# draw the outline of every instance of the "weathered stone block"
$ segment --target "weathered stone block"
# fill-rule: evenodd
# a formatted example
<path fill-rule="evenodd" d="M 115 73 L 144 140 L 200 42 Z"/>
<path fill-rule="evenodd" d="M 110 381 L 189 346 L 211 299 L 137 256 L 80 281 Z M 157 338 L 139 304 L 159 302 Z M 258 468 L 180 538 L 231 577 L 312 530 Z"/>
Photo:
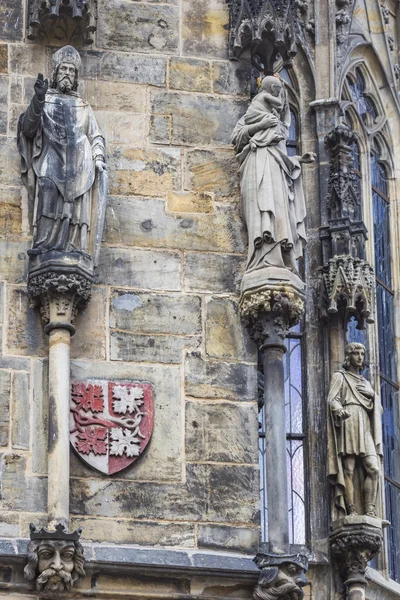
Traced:
<path fill-rule="evenodd" d="M 167 197 L 167 210 L 172 212 L 205 213 L 212 213 L 214 210 L 214 206 L 213 199 L 211 194 L 195 192 L 177 192 L 169 191 Z"/>
<path fill-rule="evenodd" d="M 219 522 L 231 522 L 249 524 L 251 523 L 258 524 L 259 516 L 259 472 L 258 467 L 248 466 L 227 466 L 211 465 L 209 469 L 208 483 L 210 492 L 208 509 L 207 514 L 208 520 Z"/>
<path fill-rule="evenodd" d="M 23 287 L 9 286 L 8 291 L 8 304 L 9 310 L 8 321 L 7 344 L 8 353 L 17 355 L 30 356 L 46 356 L 48 352 L 48 340 L 43 330 L 43 326 L 39 310 L 31 308 L 29 304 L 27 289 Z"/>
<path fill-rule="evenodd" d="M 4 202 L 0 202 L 0 235 L 5 236 L 10 236 L 18 234 L 21 232 L 21 207 L 16 205 L 12 203 Z M 0 188 L 0 194 L 2 189 L 6 188 Z M 1 115 L 0 120 L 1 122 Z"/>
<path fill-rule="evenodd" d="M 125 111 L 131 113 L 141 113 L 146 112 L 146 90 L 145 86 L 119 82 L 115 82 L 96 80 L 87 80 L 86 85 L 86 97 L 93 109 L 98 110 Z"/>
<path fill-rule="evenodd" d="M 47 473 L 48 427 L 49 406 L 48 399 L 48 360 L 34 360 L 32 369 L 33 373 L 33 383 L 32 428 L 35 433 L 32 437 L 32 473 L 46 475 Z"/>
<path fill-rule="evenodd" d="M 118 362 L 82 361 L 72 361 L 71 377 L 78 380 L 93 378 L 107 379 L 111 381 L 145 381 L 151 383 L 153 388 L 155 407 L 155 418 L 153 434 L 145 452 L 134 465 L 118 474 L 118 479 L 137 480 L 156 482 L 180 482 L 182 478 L 182 458 L 183 428 L 181 414 L 181 397 L 180 368 L 172 365 L 151 365 Z M 74 476 L 86 478 L 95 476 L 95 472 L 86 466 L 72 452 L 71 457 L 71 471 Z M 102 482 L 108 484 L 103 478 L 99 477 L 96 481 L 99 486 Z M 128 512 L 125 516 L 129 518 L 135 518 L 135 514 Z M 174 434 L 171 436 L 171 423 L 174 423 Z M 140 503 L 145 503 L 147 499 L 143 497 Z M 78 513 L 94 515 L 95 513 Z"/>
<path fill-rule="evenodd" d="M 179 21 L 179 12 L 177 7 L 163 5 L 155 6 L 122 0 L 109 0 L 106 9 L 100 10 L 98 22 L 98 42 L 106 48 L 144 52 L 169 54 L 177 52 L 178 47 Z"/>
<path fill-rule="evenodd" d="M 175 57 L 171 58 L 169 72 L 169 85 L 171 89 L 203 92 L 211 92 L 211 74 L 210 63 L 202 60 Z"/>
<path fill-rule="evenodd" d="M 9 241 L 0 241 L 0 279 L 5 280 L 10 283 L 20 283 L 26 280 L 28 264 L 28 256 L 26 253 L 27 248 L 29 247 L 28 243 Z"/>
<path fill-rule="evenodd" d="M 243 95 L 249 97 L 250 93 L 251 73 L 251 68 L 250 64 L 242 61 L 240 62 L 230 62 L 213 62 L 212 69 L 213 91 L 220 94 Z"/>
<path fill-rule="evenodd" d="M 11 376 L 10 371 L 0 370 L 0 446 L 8 446 L 9 430 L 10 401 L 11 381 Z"/>
<path fill-rule="evenodd" d="M 156 144 L 170 144 L 171 138 L 171 125 L 172 117 L 168 115 L 169 116 L 157 115 L 151 115 L 150 126 L 150 142 Z"/>
<path fill-rule="evenodd" d="M 211 357 L 250 361 L 256 363 L 257 359 L 257 349 L 255 344 L 251 342 L 247 330 L 241 322 L 238 304 L 236 301 L 225 298 L 213 298 L 206 301 L 205 332 L 205 342 L 206 354 Z"/>
<path fill-rule="evenodd" d="M 76 321 L 76 333 L 72 339 L 71 344 L 71 358 L 104 359 L 106 358 L 106 323 L 105 325 L 107 306 L 107 293 L 105 289 L 100 287 L 93 288 L 92 297 L 89 304 L 86 309 L 78 314 Z"/>
<path fill-rule="evenodd" d="M 0 75 L 0 135 L 4 135 L 7 133 L 8 121 L 8 105 L 9 83 L 9 77 L 5 75 Z M 0 217 L 1 220 L 1 214 Z"/>
<path fill-rule="evenodd" d="M 34 513 L 39 512 L 45 512 L 47 503 L 47 482 L 45 478 L 35 477 L 30 477 L 26 475 L 26 458 L 14 453 L 12 454 L 4 454 L 0 457 L 2 477 L 2 494 L 0 504 L 4 510 L 19 511 L 25 511 Z"/>
<path fill-rule="evenodd" d="M 240 195 L 238 163 L 234 155 L 233 151 L 196 149 L 185 152 L 184 189 L 205 192 L 213 192 L 217 201 L 238 201 Z"/>
<path fill-rule="evenodd" d="M 4 282 L 0 282 L 0 323 L 3 323 L 4 315 L 5 292 L 5 286 Z"/>
<path fill-rule="evenodd" d="M 164 86 L 166 81 L 166 68 L 167 70 L 166 58 L 162 57 L 147 57 L 142 54 L 137 55 L 125 53 L 96 51 L 91 50 L 84 52 L 80 52 L 83 59 L 82 70 L 82 77 L 92 79 L 100 79 L 116 81 L 124 81 L 133 83 L 146 84 L 157 86 Z"/>
<path fill-rule="evenodd" d="M 242 527 L 232 527 L 227 525 L 199 524 L 198 531 L 198 547 L 202 548 L 225 549 L 240 552 L 254 554 L 258 551 L 259 545 L 260 533 L 259 529 L 253 529 Z"/>
<path fill-rule="evenodd" d="M 257 390 L 256 367 L 251 365 L 206 361 L 202 359 L 199 353 L 193 352 L 187 355 L 185 366 L 185 386 L 187 395 L 202 398 L 223 398 L 235 400 L 242 400 L 251 401 L 257 399 Z"/>
<path fill-rule="evenodd" d="M 186 296 L 179 294 L 155 294 L 131 292 L 126 290 L 114 292 L 111 299 L 110 322 L 110 327 L 118 329 L 140 333 L 150 333 L 180 335 L 192 335 L 201 333 L 201 299 L 194 296 Z"/>
<path fill-rule="evenodd" d="M 250 404 L 240 405 L 222 402 L 212 403 L 201 401 L 195 402 L 191 401 L 186 403 L 186 458 L 190 461 L 206 461 L 232 463 L 258 463 L 258 430 L 257 409 L 255 405 Z"/>
<path fill-rule="evenodd" d="M 44 74 L 50 74 L 51 58 L 51 53 L 45 46 L 38 44 L 9 44 L 9 65 L 11 73 L 21 74 L 25 74 L 33 77 L 40 72 Z M 32 71 L 33 66 L 38 73 L 32 72 Z"/>
<path fill-rule="evenodd" d="M 21 75 L 10 74 L 9 78 L 10 84 L 10 93 L 9 98 L 11 103 L 21 104 L 23 101 L 23 87 L 24 79 Z"/>
<path fill-rule="evenodd" d="M 21 186 L 20 161 L 20 156 L 14 139 L 2 137 L 0 140 L 0 172 L 2 179 L 2 185 L 7 186 L 14 186 L 16 187 Z"/>
<path fill-rule="evenodd" d="M 181 166 L 181 155 L 179 149 L 171 149 L 111 147 L 109 151 L 109 161 L 111 180 L 109 193 L 119 195 L 161 196 L 169 190 L 175 189 L 179 185 Z"/>
<path fill-rule="evenodd" d="M 202 341 L 196 337 L 181 337 L 169 335 L 156 335 L 158 336 L 141 335 L 115 331 L 111 333 L 111 345 L 110 354 L 111 360 L 131 361 L 140 362 L 156 362 L 177 364 L 183 362 L 182 353 L 184 349 L 197 349 Z"/>
<path fill-rule="evenodd" d="M 151 199 L 111 197 L 108 204 L 106 220 L 105 241 L 111 244 L 122 244 L 126 246 L 149 246 L 165 248 L 176 248 L 184 250 L 205 250 L 227 252 L 244 252 L 245 242 L 243 224 L 233 207 L 229 205 L 217 206 L 214 214 L 203 214 L 177 215 L 165 213 L 165 203 L 161 200 Z"/>
<path fill-rule="evenodd" d="M 140 145 L 145 142 L 146 134 L 146 118 L 141 114 L 127 113 L 107 111 L 96 111 L 96 118 L 100 128 L 108 144 Z"/>
<path fill-rule="evenodd" d="M 206 501 L 208 493 L 207 481 L 208 469 L 203 465 L 187 465 L 187 479 L 185 484 L 154 482 L 133 482 L 88 478 L 71 480 L 71 514 L 124 518 L 160 520 L 181 520 L 190 521 L 203 519 L 206 511 Z M 149 474 L 157 462 L 148 467 Z M 171 419 L 168 423 L 168 432 L 172 422 L 176 422 Z"/>
<path fill-rule="evenodd" d="M 0 73 L 8 74 L 8 44 L 0 44 Z"/>
<path fill-rule="evenodd" d="M 241 280 L 245 269 L 246 259 L 241 256 L 207 253 L 209 254 L 187 252 L 184 268 L 184 285 L 186 291 L 206 291 L 222 293 L 239 293 Z"/>
<path fill-rule="evenodd" d="M 132 287 L 142 289 L 179 291 L 181 287 L 180 279 L 181 275 L 181 257 L 178 253 L 149 250 L 103 247 L 100 254 L 99 277 L 99 282 L 107 285 Z"/>
<path fill-rule="evenodd" d="M 30 430 L 30 411 L 29 392 L 30 388 L 29 379 L 29 373 L 23 372 L 15 372 L 13 375 L 12 402 L 12 428 L 11 426 L 12 448 L 29 450 Z"/>
<path fill-rule="evenodd" d="M 24 19 L 23 15 L 24 11 L 23 8 L 23 0 L 2 0 L 0 7 L 0 39 L 14 41 L 21 40 L 23 35 L 23 23 Z"/>
<path fill-rule="evenodd" d="M 194 2 L 191 0 L 183 0 L 182 6 L 183 14 L 183 26 L 182 30 L 183 44 L 183 50 L 184 54 L 192 56 L 209 56 L 213 58 L 227 58 L 228 48 L 228 39 L 229 17 L 228 5 L 224 0 L 197 0 Z"/>
<path fill-rule="evenodd" d="M 71 521 L 71 531 L 82 526 L 85 532 L 85 540 L 91 540 L 95 542 L 100 542 L 134 544 L 149 546 L 184 546 L 190 548 L 194 547 L 194 524 L 142 522 L 138 521 L 114 519 L 101 519 L 83 518 L 79 517 Z"/>
<path fill-rule="evenodd" d="M 168 92 L 152 92 L 152 107 L 151 112 L 155 114 L 173 115 L 172 124 L 172 143 L 178 144 L 211 145 L 224 145 L 229 146 L 231 134 L 236 123 L 246 110 L 248 102 L 210 96 L 186 95 Z"/>
<path fill-rule="evenodd" d="M 0 536 L 5 537 L 18 537 L 20 529 L 19 526 L 19 514 L 11 512 L 5 512 L 1 511 L 0 514 Z"/>

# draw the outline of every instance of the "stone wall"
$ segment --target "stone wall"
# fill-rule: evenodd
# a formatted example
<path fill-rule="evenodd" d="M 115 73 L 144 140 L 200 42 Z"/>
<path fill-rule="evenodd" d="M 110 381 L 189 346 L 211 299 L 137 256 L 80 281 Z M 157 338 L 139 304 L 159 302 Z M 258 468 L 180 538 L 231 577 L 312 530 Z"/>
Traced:
<path fill-rule="evenodd" d="M 246 239 L 239 213 L 237 166 L 229 141 L 232 128 L 247 106 L 250 82 L 248 66 L 227 61 L 228 10 L 225 0 L 176 0 L 140 2 L 128 0 L 99 0 L 98 29 L 94 46 L 84 50 L 80 92 L 91 104 L 107 141 L 111 187 L 98 280 L 90 306 L 77 320 L 77 332 L 72 341 L 72 377 L 144 380 L 152 382 L 155 396 L 155 429 L 148 449 L 134 466 L 113 477 L 100 476 L 72 455 L 71 503 L 72 525 L 84 525 L 84 540 L 202 548 L 222 548 L 254 553 L 258 545 L 259 493 L 255 350 L 240 325 L 237 303 L 239 282 L 244 268 Z M 38 71 L 50 75 L 52 48 L 25 40 L 26 9 L 24 0 L 5 0 L 0 7 L 0 316 L 3 325 L 0 364 L 0 429 L 1 463 L 0 536 L 27 537 L 29 521 L 40 525 L 46 521 L 47 365 L 48 344 L 37 309 L 29 308 L 26 289 L 27 255 L 30 239 L 26 195 L 21 186 L 16 138 L 18 116 L 29 103 Z"/>

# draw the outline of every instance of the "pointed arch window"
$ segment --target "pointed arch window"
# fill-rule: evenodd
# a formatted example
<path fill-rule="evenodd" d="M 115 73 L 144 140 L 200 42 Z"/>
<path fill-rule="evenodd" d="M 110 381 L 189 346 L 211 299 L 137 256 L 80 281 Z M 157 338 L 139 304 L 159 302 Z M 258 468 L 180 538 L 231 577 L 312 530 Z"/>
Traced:
<path fill-rule="evenodd" d="M 349 75 L 347 79 L 352 99 L 356 106 L 358 114 L 360 115 L 365 124 L 368 120 L 368 114 L 372 121 L 373 122 L 378 117 L 378 112 L 373 101 L 366 93 L 366 87 L 365 80 L 360 69 L 356 69 L 354 77 Z"/>
<path fill-rule="evenodd" d="M 380 391 L 383 408 L 383 436 L 386 515 L 391 524 L 388 531 L 388 556 L 390 577 L 400 582 L 400 450 L 399 433 L 400 429 L 399 416 L 399 388 L 396 370 L 396 357 L 394 327 L 394 292 L 392 278 L 392 261 L 390 231 L 390 208 L 387 173 L 385 168 L 382 164 L 379 147 L 375 144 L 370 157 L 374 231 L 377 321 L 377 327 L 379 346 L 379 359 Z"/>

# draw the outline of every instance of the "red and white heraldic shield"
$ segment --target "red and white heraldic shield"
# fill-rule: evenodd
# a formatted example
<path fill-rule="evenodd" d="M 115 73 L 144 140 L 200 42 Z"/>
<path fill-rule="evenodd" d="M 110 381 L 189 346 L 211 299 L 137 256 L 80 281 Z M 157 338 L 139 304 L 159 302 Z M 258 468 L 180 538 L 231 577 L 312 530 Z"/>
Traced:
<path fill-rule="evenodd" d="M 81 459 L 91 467 L 107 475 L 116 473 L 126 468 L 139 458 L 149 442 L 154 427 L 154 406 L 152 385 L 147 382 L 110 381 L 94 379 L 82 381 L 72 381 L 70 411 L 70 442 Z"/>

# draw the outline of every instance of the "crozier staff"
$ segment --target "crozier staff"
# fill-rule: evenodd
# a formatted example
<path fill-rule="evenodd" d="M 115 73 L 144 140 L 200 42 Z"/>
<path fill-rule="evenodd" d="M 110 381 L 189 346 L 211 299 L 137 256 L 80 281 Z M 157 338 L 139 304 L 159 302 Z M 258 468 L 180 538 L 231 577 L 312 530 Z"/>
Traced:
<path fill-rule="evenodd" d="M 81 60 L 77 51 L 70 45 L 57 50 L 53 57 L 53 77 L 49 85 L 40 73 L 34 86 L 35 94 L 28 108 L 20 117 L 18 131 L 18 146 L 22 162 L 22 178 L 28 192 L 34 228 L 34 242 L 29 254 L 34 255 L 50 251 L 87 253 L 91 203 L 90 193 L 94 183 L 96 170 L 101 172 L 106 168 L 105 159 L 106 155 L 104 139 L 100 131 L 90 105 L 78 96 L 78 77 Z"/>

